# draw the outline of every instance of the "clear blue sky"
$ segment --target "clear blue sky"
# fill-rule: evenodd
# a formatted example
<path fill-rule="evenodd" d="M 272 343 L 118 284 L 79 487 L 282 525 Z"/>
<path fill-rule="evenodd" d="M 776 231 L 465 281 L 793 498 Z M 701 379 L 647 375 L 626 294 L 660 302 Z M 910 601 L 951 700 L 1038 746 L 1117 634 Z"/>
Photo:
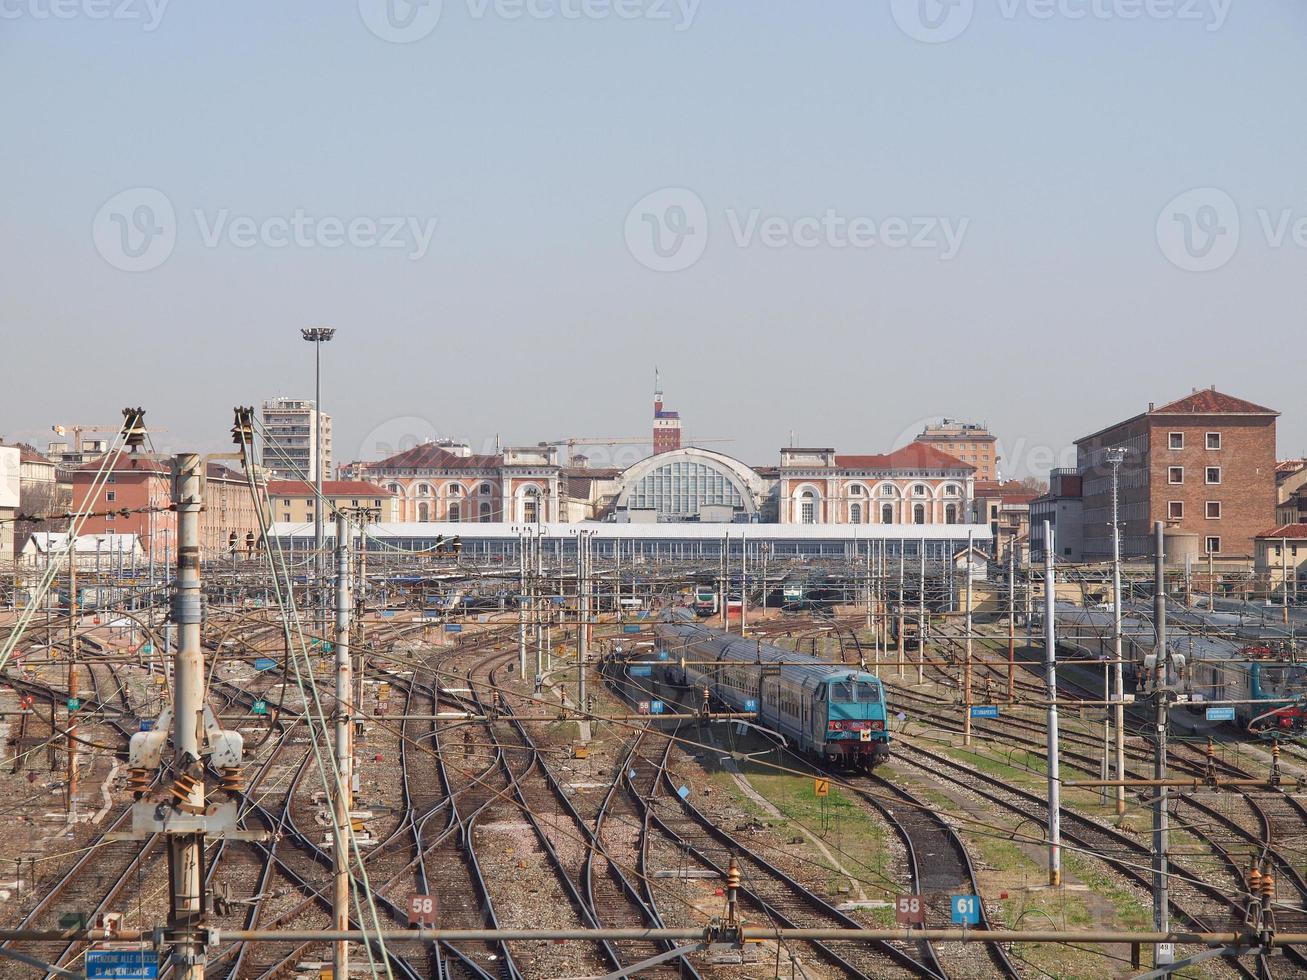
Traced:
<path fill-rule="evenodd" d="M 134 19 L 96 17 L 98 0 L 64 0 L 66 18 L 49 17 L 51 0 L 0 0 L 4 218 L 0 231 L 0 311 L 8 350 L 0 434 L 44 441 L 51 422 L 114 422 L 122 405 L 144 405 L 170 448 L 222 448 L 232 407 L 279 394 L 311 395 L 311 356 L 298 328 L 327 323 L 340 331 L 326 351 L 325 408 L 337 417 L 337 460 L 363 455 L 390 419 L 416 416 L 444 435 L 518 443 L 580 435 L 623 436 L 647 431 L 654 362 L 691 435 L 736 437 L 716 448 L 765 464 L 787 440 L 878 452 L 928 417 L 947 414 L 987 420 L 1007 445 L 1059 447 L 1109 422 L 1207 383 L 1279 409 L 1281 453 L 1307 452 L 1300 371 L 1307 240 L 1268 238 L 1263 223 L 1307 218 L 1307 136 L 1302 107 L 1307 7 L 1298 0 L 1157 0 L 1154 15 L 1129 16 L 1144 0 L 976 0 L 974 11 L 922 0 L 927 17 L 970 16 L 956 39 L 924 44 L 899 26 L 916 0 L 796 2 L 702 0 L 689 16 L 671 0 L 622 0 L 634 18 L 561 17 L 582 0 L 542 0 L 516 20 L 508 0 L 444 0 L 439 21 L 423 38 L 392 44 L 369 29 L 382 2 L 171 2 L 154 25 L 147 0 L 111 0 Z M 933 247 L 738 244 L 731 227 L 756 218 L 819 219 L 829 211 L 844 220 L 945 222 L 966 232 L 952 258 Z M 231 220 L 291 218 L 297 210 L 312 218 L 438 221 L 427 250 L 239 242 Z M 628 242 L 628 211 L 664 187 L 689 188 L 706 209 L 707 247 L 681 272 L 651 271 Z M 1237 207 L 1239 248 L 1209 272 L 1180 269 L 1157 232 L 1168 201 L 1194 187 L 1218 188 Z M 103 255 L 104 204 L 131 188 L 154 188 L 175 208 L 175 247 L 149 271 L 125 272 Z M 432 13 L 395 0 L 397 21 Z"/>

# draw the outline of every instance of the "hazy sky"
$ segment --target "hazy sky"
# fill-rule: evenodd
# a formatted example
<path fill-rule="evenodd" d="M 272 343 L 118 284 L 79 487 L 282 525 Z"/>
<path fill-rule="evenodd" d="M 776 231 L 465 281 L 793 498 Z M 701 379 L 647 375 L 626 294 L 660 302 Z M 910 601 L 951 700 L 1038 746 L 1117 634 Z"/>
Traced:
<path fill-rule="evenodd" d="M 872 453 L 945 413 L 990 422 L 1017 471 L 1045 468 L 1074 437 L 1208 383 L 1281 410 L 1281 454 L 1307 452 L 1300 355 L 1307 262 L 1307 135 L 1303 107 L 1307 6 L 1299 0 L 748 0 L 344 0 L 340 1 L 0 0 L 4 215 L 0 231 L 0 311 L 6 342 L 0 434 L 46 443 L 51 422 L 116 422 L 123 405 L 145 405 L 165 447 L 223 449 L 233 405 L 313 392 L 311 351 L 298 329 L 325 323 L 340 331 L 324 352 L 324 407 L 337 418 L 337 460 L 434 432 L 486 443 L 647 433 L 654 362 L 691 435 L 735 438 L 712 447 L 764 464 L 789 440 Z"/>

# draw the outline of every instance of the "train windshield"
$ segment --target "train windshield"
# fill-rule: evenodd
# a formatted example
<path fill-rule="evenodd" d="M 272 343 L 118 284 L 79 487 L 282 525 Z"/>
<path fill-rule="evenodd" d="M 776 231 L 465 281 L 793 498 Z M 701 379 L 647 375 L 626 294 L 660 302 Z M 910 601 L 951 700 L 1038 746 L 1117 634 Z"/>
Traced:
<path fill-rule="evenodd" d="M 834 702 L 843 703 L 848 703 L 854 701 L 854 685 L 852 681 L 838 681 L 830 684 L 830 700 Z"/>
<path fill-rule="evenodd" d="M 871 682 L 863 681 L 857 682 L 857 700 L 861 702 L 874 702 L 878 701 L 880 696 L 877 685 Z"/>

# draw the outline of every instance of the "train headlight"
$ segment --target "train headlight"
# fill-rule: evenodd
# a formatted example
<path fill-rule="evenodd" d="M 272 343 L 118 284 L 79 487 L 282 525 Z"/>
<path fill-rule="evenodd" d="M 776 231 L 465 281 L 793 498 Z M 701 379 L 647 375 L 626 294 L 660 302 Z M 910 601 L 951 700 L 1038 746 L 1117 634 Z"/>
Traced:
<path fill-rule="evenodd" d="M 870 724 L 871 730 L 884 731 L 885 724 L 883 720 L 872 720 Z"/>

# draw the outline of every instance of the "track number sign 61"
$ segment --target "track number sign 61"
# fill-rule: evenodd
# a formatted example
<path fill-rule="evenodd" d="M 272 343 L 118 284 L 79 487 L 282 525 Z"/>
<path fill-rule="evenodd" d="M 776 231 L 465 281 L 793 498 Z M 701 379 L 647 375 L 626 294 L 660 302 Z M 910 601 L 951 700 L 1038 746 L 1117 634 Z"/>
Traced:
<path fill-rule="evenodd" d="M 437 922 L 437 902 L 435 896 L 414 893 L 409 895 L 408 909 L 410 925 L 421 926 L 434 926 Z"/>
<path fill-rule="evenodd" d="M 924 924 L 924 905 L 920 895 L 907 895 L 898 897 L 895 907 L 895 920 L 897 924 L 904 925 Z"/>

